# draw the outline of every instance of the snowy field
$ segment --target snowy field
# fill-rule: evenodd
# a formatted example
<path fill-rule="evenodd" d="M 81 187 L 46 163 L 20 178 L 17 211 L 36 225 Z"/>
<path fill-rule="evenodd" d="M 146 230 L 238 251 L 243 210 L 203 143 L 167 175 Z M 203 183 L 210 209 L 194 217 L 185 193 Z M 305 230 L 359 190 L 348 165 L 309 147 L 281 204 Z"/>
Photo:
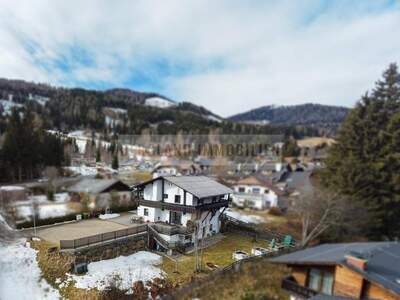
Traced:
<path fill-rule="evenodd" d="M 64 216 L 73 213 L 74 211 L 69 208 L 67 203 L 51 203 L 49 204 L 45 203 L 41 203 L 38 207 L 39 218 L 44 219 Z M 16 207 L 17 211 L 17 215 L 19 219 L 31 220 L 33 213 L 32 205 L 22 205 Z"/>
<path fill-rule="evenodd" d="M 0 244 L 0 299 L 9 300 L 23 300 L 60 299 L 59 292 L 50 286 L 45 280 L 41 278 L 41 271 L 36 260 L 36 255 L 37 251 L 29 247 L 25 247 L 25 240 L 20 240 L 9 245 Z"/>
<path fill-rule="evenodd" d="M 225 214 L 228 216 L 236 219 L 243 222 L 248 223 L 258 224 L 266 222 L 265 218 L 255 215 L 247 215 L 238 211 L 229 210 L 229 209 L 225 211 Z"/>
<path fill-rule="evenodd" d="M 153 253 L 145 251 L 140 251 L 128 256 L 122 256 L 112 259 L 90 263 L 88 266 L 88 272 L 84 275 L 74 275 L 70 274 L 67 282 L 74 281 L 77 288 L 86 289 L 95 288 L 99 290 L 103 290 L 112 283 L 113 278 L 118 278 L 118 287 L 123 290 L 129 290 L 135 281 L 141 281 L 145 282 L 155 278 L 159 278 L 163 276 L 163 272 L 157 265 L 162 263 L 162 257 Z M 65 286 L 66 282 L 61 282 L 60 287 Z M 132 291 L 128 291 L 130 294 Z"/>
<path fill-rule="evenodd" d="M 82 165 L 83 166 L 75 167 L 64 167 L 67 169 L 73 172 L 73 173 L 80 174 L 84 176 L 95 176 L 97 173 L 97 169 L 94 167 L 90 167 Z"/>

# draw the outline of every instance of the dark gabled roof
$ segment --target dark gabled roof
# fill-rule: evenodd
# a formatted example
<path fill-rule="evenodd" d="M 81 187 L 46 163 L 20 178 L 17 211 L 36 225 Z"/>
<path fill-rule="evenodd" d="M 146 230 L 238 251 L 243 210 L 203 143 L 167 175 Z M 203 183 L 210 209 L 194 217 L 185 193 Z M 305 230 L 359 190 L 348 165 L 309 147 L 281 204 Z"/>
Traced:
<path fill-rule="evenodd" d="M 400 243 L 396 242 L 362 242 L 358 243 L 326 244 L 298 251 L 272 259 L 271 261 L 275 263 L 280 263 L 292 265 L 342 265 L 347 267 L 360 274 L 369 281 L 374 282 L 395 293 L 400 295 Z M 356 268 L 346 263 L 346 256 L 352 252 L 360 254 L 367 259 L 367 268 L 364 270 Z"/>
<path fill-rule="evenodd" d="M 215 196 L 232 193 L 233 191 L 229 188 L 208 177 L 204 176 L 162 176 L 140 184 L 135 187 L 137 187 L 146 185 L 155 181 L 156 180 L 163 179 L 170 182 L 197 197 L 202 198 Z"/>
<path fill-rule="evenodd" d="M 111 188 L 115 185 L 118 184 L 123 187 L 124 187 L 126 191 L 130 190 L 129 186 L 126 185 L 120 181 L 115 179 L 97 179 L 85 178 L 74 185 L 68 188 L 67 191 L 71 192 L 82 193 L 80 192 L 95 194 L 103 192 Z"/>

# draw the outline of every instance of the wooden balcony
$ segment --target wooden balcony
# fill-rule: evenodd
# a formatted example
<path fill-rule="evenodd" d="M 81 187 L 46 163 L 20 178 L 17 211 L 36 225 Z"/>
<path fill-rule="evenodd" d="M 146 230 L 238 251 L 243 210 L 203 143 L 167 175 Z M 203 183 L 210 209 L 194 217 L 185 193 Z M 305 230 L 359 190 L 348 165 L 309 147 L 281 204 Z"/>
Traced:
<path fill-rule="evenodd" d="M 224 200 L 195 206 L 178 204 L 159 201 L 155 201 L 149 200 L 139 199 L 139 205 L 150 207 L 170 210 L 183 212 L 188 213 L 193 213 L 197 211 L 203 211 L 213 209 L 217 209 L 223 207 L 228 207 L 229 203 L 229 200 Z"/>
<path fill-rule="evenodd" d="M 282 289 L 290 293 L 302 298 L 307 299 L 312 297 L 319 293 L 307 287 L 299 285 L 294 279 L 291 275 L 288 277 L 284 278 L 281 285 Z"/>

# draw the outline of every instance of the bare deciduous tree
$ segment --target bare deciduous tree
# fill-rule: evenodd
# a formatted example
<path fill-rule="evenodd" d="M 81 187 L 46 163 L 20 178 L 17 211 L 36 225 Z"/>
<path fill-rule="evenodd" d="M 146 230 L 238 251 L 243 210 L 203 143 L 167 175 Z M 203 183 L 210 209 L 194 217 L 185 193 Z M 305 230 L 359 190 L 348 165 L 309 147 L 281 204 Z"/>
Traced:
<path fill-rule="evenodd" d="M 367 219 L 365 211 L 354 203 L 350 201 L 347 197 L 320 187 L 315 187 L 311 190 L 304 191 L 296 201 L 293 208 L 295 214 L 300 218 L 302 225 L 302 231 L 301 246 L 303 247 L 307 246 L 310 242 L 330 230 L 336 228 L 346 229 L 347 232 L 356 231 L 361 224 L 361 221 Z M 364 218 L 358 218 L 356 214 L 362 214 Z"/>

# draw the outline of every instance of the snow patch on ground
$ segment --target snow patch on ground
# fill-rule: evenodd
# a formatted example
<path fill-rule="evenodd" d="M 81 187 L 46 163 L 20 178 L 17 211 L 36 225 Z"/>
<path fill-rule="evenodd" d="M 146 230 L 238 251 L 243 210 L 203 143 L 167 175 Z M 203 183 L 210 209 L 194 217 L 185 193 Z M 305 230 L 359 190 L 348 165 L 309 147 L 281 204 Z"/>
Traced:
<path fill-rule="evenodd" d="M 69 278 L 72 278 L 75 282 L 75 287 L 85 289 L 97 288 L 99 290 L 103 290 L 112 283 L 113 278 L 118 278 L 119 286 L 120 289 L 130 289 L 135 281 L 146 281 L 163 276 L 162 270 L 156 266 L 162 262 L 162 257 L 154 253 L 143 251 L 138 252 L 128 256 L 122 256 L 112 259 L 90 263 L 88 266 L 88 272 L 84 275 L 76 275 L 68 274 Z"/>
<path fill-rule="evenodd" d="M 18 103 L 13 102 L 8 100 L 0 100 L 0 104 L 3 108 L 4 110 L 4 114 L 7 115 L 11 115 L 12 109 L 14 108 L 18 108 L 23 107 L 23 105 Z"/>
<path fill-rule="evenodd" d="M 52 300 L 61 298 L 58 291 L 51 287 L 45 280 L 41 278 L 41 271 L 36 260 L 36 255 L 37 251 L 31 248 L 25 246 L 25 241 L 21 240 L 13 244 L 9 245 L 0 244 L 0 299 L 26 300 L 30 299 L 35 300 L 47 299 Z"/>
<path fill-rule="evenodd" d="M 71 167 L 65 167 L 74 173 L 80 174 L 84 176 L 93 176 L 97 174 L 97 169 L 93 167 L 90 167 L 83 165 L 79 166 Z"/>
<path fill-rule="evenodd" d="M 121 215 L 117 213 L 113 213 L 111 214 L 101 214 L 99 215 L 99 219 L 105 220 L 115 218 L 120 216 Z"/>
<path fill-rule="evenodd" d="M 54 196 L 54 201 L 57 203 L 63 203 L 68 202 L 70 201 L 70 197 L 68 193 L 56 193 Z"/>
<path fill-rule="evenodd" d="M 5 227 L 6 229 L 11 231 L 12 230 L 13 230 L 9 225 L 1 214 L 0 215 L 0 225 L 6 226 Z M 0 245 L 1 247 L 1 243 Z"/>
<path fill-rule="evenodd" d="M 55 203 L 53 204 L 40 204 L 37 209 L 38 209 L 39 219 L 43 219 L 58 217 L 67 215 L 74 212 L 70 209 L 66 203 L 61 203 L 57 204 Z M 20 206 L 16 206 L 17 212 L 18 217 L 21 219 L 31 220 L 31 219 L 33 215 L 33 210 L 32 205 L 24 205 Z"/>
<path fill-rule="evenodd" d="M 228 210 L 224 212 L 228 216 L 236 219 L 243 222 L 247 223 L 251 223 L 256 224 L 263 223 L 266 221 L 263 217 L 255 215 L 249 215 L 243 214 L 237 211 Z"/>
<path fill-rule="evenodd" d="M 219 118 L 215 116 L 211 115 L 207 115 L 206 118 L 212 121 L 219 122 L 219 123 L 223 121 Z"/>
<path fill-rule="evenodd" d="M 87 141 L 85 140 L 79 139 L 75 139 L 76 144 L 78 148 L 79 153 L 81 153 L 81 154 L 85 153 Z"/>

